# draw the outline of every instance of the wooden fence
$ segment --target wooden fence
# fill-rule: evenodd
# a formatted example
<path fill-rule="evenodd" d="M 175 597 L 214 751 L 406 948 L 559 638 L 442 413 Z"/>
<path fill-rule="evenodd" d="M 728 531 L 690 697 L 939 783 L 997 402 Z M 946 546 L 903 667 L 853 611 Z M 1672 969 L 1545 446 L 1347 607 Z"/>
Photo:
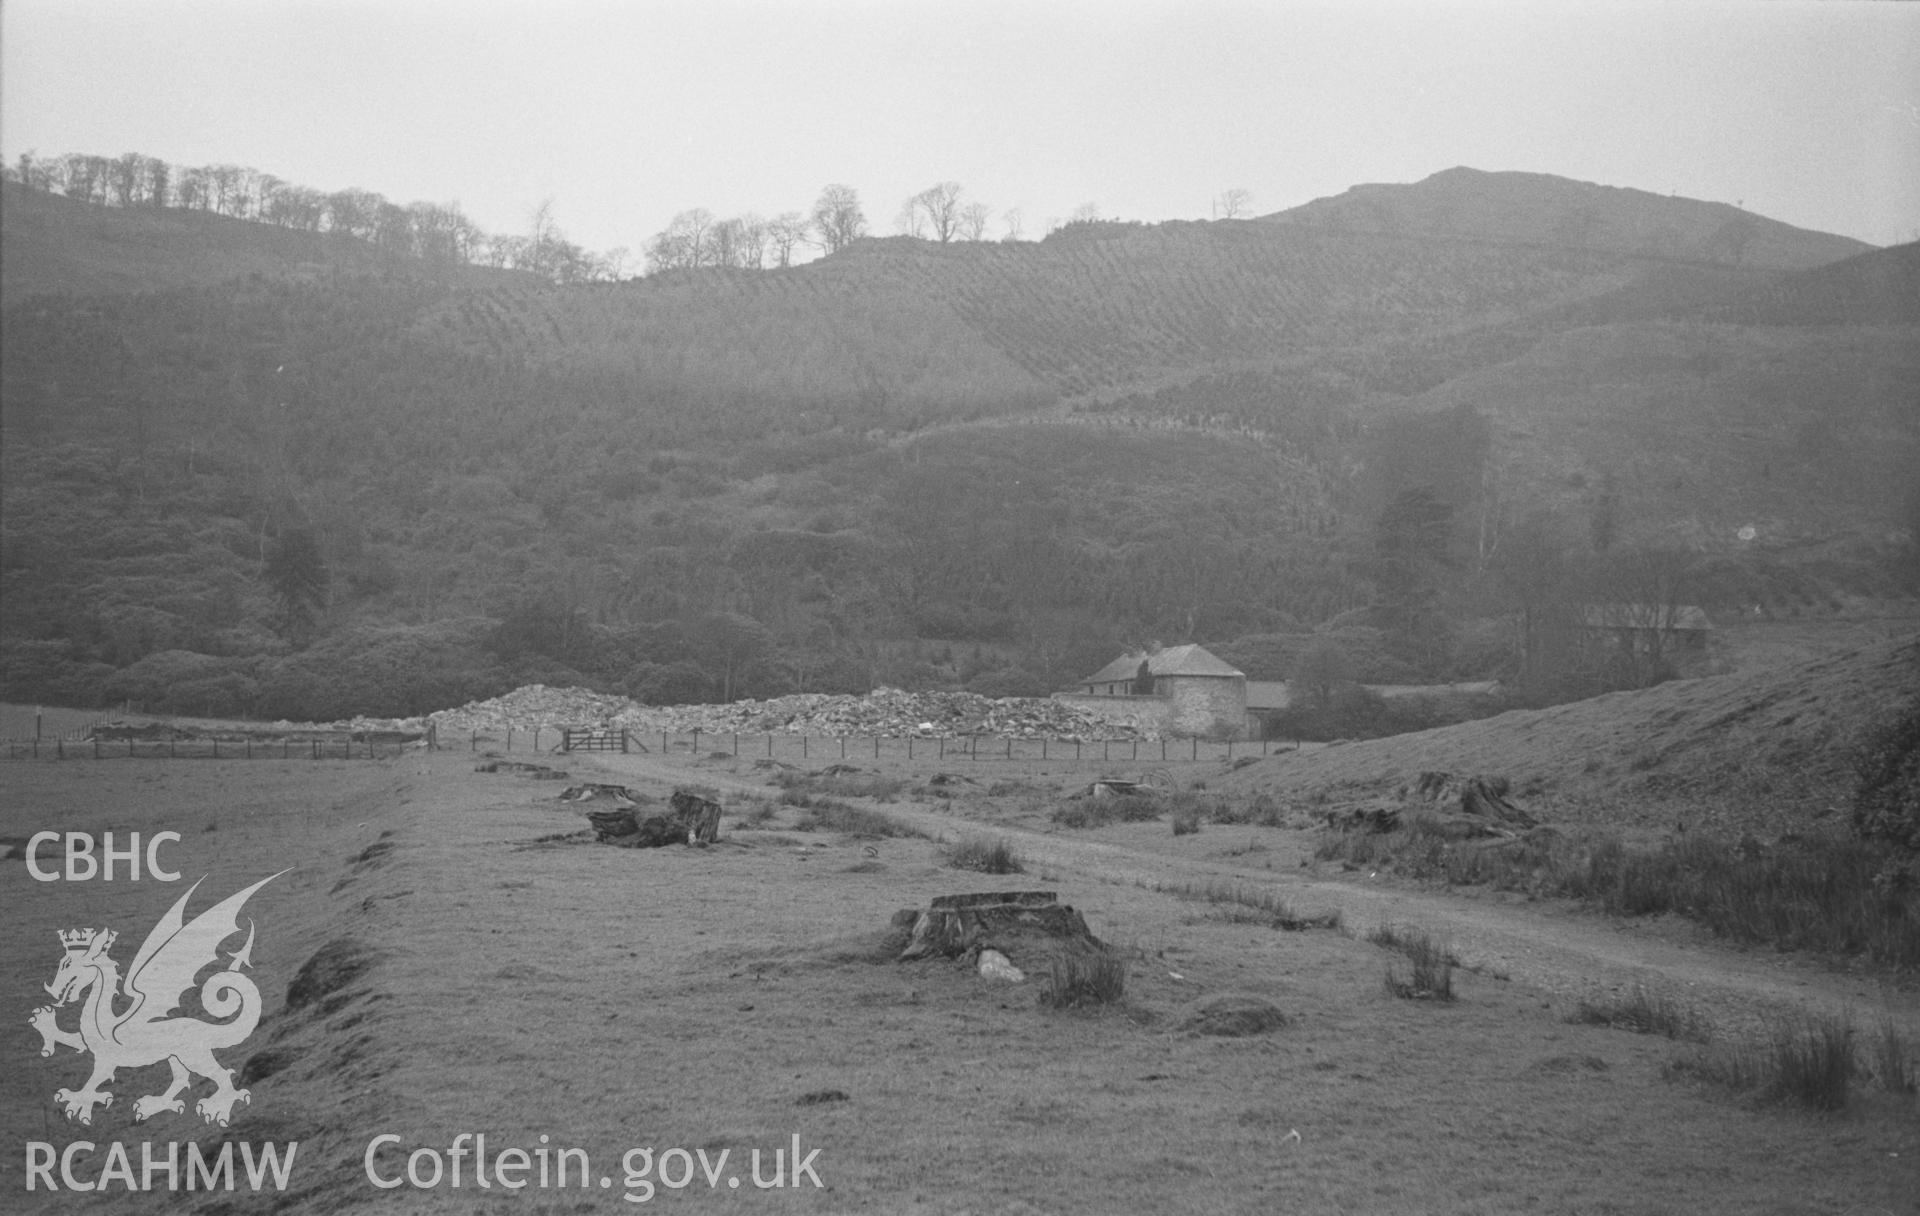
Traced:
<path fill-rule="evenodd" d="M 394 759 L 404 754 L 407 744 L 346 739 L 271 740 L 163 739 L 150 740 L 85 738 L 75 739 L 59 738 L 33 741 L 10 741 L 0 744 L 0 754 L 6 761 L 140 759 L 204 759 L 227 760 L 278 759 L 287 760 Z"/>

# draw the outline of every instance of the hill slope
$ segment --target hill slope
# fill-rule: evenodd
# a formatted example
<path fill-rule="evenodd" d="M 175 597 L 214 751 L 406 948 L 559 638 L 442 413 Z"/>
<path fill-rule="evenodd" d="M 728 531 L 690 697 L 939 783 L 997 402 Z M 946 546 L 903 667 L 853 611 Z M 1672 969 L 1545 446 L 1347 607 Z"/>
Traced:
<path fill-rule="evenodd" d="M 1367 184 L 1263 218 L 1268 223 L 1380 233 L 1450 237 L 1720 263 L 1770 269 L 1803 269 L 1850 257 L 1872 248 L 1862 241 L 1793 227 L 1732 206 L 1570 180 L 1553 175 L 1519 172 L 1488 172 L 1458 166 L 1412 184 Z"/>
<path fill-rule="evenodd" d="M 1391 657 L 1399 679 L 1488 675 L 1508 661 L 1500 537 L 1537 513 L 1556 514 L 1573 559 L 1588 560 L 1586 518 L 1614 493 L 1622 543 L 1683 542 L 1736 568 L 1702 593 L 1709 608 L 1765 604 L 1753 566 L 1797 561 L 1795 604 L 1891 593 L 1895 493 L 1920 444 L 1914 326 L 1898 326 L 1911 259 L 1889 250 L 1809 272 L 1769 268 L 1846 255 L 1857 243 L 1770 227 L 1714 263 L 1619 248 L 1654 219 L 1690 233 L 1724 222 L 1709 204 L 1471 173 L 1406 193 L 1540 197 L 1521 234 L 1569 196 L 1598 215 L 1588 248 L 1432 232 L 1273 222 L 1073 225 L 1035 244 L 869 240 L 808 266 L 769 272 L 701 270 L 612 285 L 452 281 L 366 266 L 331 275 L 298 271 L 317 237 L 200 215 L 106 211 L 42 197 L 6 211 L 6 273 L 93 291 L 10 306 L 0 331 L 6 503 L 0 526 L 8 671 L 51 701 L 105 688 L 332 704 L 368 694 L 352 664 L 395 647 L 410 657 L 377 663 L 382 712 L 410 712 L 459 665 L 462 696 L 554 677 L 686 700 L 889 682 L 969 683 L 1044 692 L 1144 640 L 1213 642 L 1334 622 L 1385 629 L 1378 524 L 1396 495 L 1432 489 L 1451 518 L 1431 551 L 1424 602 L 1448 619 Z M 275 542 L 307 533 L 332 574 L 315 625 L 327 657 L 314 659 L 263 577 Z M 1874 324 L 1810 324 L 1859 274 L 1893 284 Z M 1781 311 L 1768 327 L 1737 322 L 1754 300 Z"/>
<path fill-rule="evenodd" d="M 1539 809 L 1545 821 L 1671 828 L 1680 819 L 1690 829 L 1772 836 L 1821 824 L 1844 826 L 1854 786 L 1853 753 L 1864 736 L 1920 692 L 1920 640 L 1908 638 L 1831 653 L 1796 665 L 1681 681 L 1540 710 L 1521 711 L 1441 729 L 1284 755 L 1209 782 L 1209 788 L 1308 797 L 1330 788 L 1353 801 L 1388 796 L 1427 770 L 1507 776 L 1522 804 Z"/>
<path fill-rule="evenodd" d="M 336 274 L 388 273 L 423 274 L 428 268 L 412 259 L 395 259 L 360 241 L 243 220 L 196 210 L 103 207 L 0 181 L 0 304 L 9 305 L 38 294 L 90 295 L 147 292 L 223 282 L 255 274 L 313 280 Z M 452 277 L 474 283 L 526 277 L 477 267 L 463 267 Z"/>

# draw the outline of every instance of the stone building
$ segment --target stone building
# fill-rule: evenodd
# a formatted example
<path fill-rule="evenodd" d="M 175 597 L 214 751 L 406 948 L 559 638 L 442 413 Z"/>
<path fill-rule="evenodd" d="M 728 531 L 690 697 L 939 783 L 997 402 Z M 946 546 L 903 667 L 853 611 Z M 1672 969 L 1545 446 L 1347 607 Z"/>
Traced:
<path fill-rule="evenodd" d="M 1125 654 L 1077 683 L 1073 690 L 1056 693 L 1053 697 L 1110 717 L 1150 725 L 1169 735 L 1226 738 L 1244 737 L 1248 729 L 1247 677 L 1196 643 Z"/>

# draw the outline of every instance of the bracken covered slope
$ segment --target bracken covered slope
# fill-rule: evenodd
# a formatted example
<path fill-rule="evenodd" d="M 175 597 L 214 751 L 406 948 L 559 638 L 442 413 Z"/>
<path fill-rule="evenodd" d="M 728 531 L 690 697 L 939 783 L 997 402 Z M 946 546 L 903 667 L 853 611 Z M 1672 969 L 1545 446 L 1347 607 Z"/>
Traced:
<path fill-rule="evenodd" d="M 1855 783 L 1853 764 L 1861 738 L 1920 692 L 1920 639 L 1908 638 L 1823 655 L 1801 664 L 1688 680 L 1537 710 L 1517 711 L 1453 727 L 1272 757 L 1210 784 L 1210 788 L 1240 792 L 1263 789 L 1294 800 L 1326 793 L 1337 800 L 1390 796 L 1424 770 L 1505 776 L 1514 784 L 1517 800 L 1550 822 L 1777 835 L 1825 826 L 1844 827 Z"/>

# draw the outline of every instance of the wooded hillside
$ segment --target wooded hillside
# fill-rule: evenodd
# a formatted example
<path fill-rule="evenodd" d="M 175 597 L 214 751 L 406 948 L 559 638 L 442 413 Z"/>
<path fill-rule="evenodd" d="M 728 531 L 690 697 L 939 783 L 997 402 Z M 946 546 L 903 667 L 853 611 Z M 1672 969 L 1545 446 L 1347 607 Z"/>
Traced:
<path fill-rule="evenodd" d="M 1911 247 L 1800 271 L 1851 252 L 1851 243 L 1760 221 L 1739 247 L 1698 236 L 1730 221 L 1709 203 L 1571 192 L 1596 217 L 1579 240 L 1553 244 L 1558 201 L 1502 241 L 1434 226 L 1485 186 L 1490 214 L 1515 208 L 1508 176 L 1455 174 L 1394 190 L 1397 231 L 1365 232 L 1329 199 L 1313 222 L 1075 223 L 1037 243 L 864 240 L 813 264 L 776 270 L 705 269 L 573 286 L 441 272 L 337 239 L 209 215 L 129 214 L 61 199 L 6 224 L 0 674 L 8 697 L 80 704 L 131 697 L 157 707 L 296 716 L 416 712 L 527 682 L 590 683 L 660 702 L 894 684 L 1045 693 L 1145 640 L 1226 647 L 1258 678 L 1285 678 L 1308 650 L 1338 646 L 1354 679 L 1506 677 L 1546 697 L 1659 674 L 1607 671 L 1522 622 L 1629 589 L 1631 570 L 1669 569 L 1657 591 L 1728 609 L 1798 612 L 1910 592 L 1919 377 Z M 1654 216 L 1682 235 L 1681 257 L 1607 234 L 1643 232 Z M 40 290 L 18 299 L 15 266 Z"/>

